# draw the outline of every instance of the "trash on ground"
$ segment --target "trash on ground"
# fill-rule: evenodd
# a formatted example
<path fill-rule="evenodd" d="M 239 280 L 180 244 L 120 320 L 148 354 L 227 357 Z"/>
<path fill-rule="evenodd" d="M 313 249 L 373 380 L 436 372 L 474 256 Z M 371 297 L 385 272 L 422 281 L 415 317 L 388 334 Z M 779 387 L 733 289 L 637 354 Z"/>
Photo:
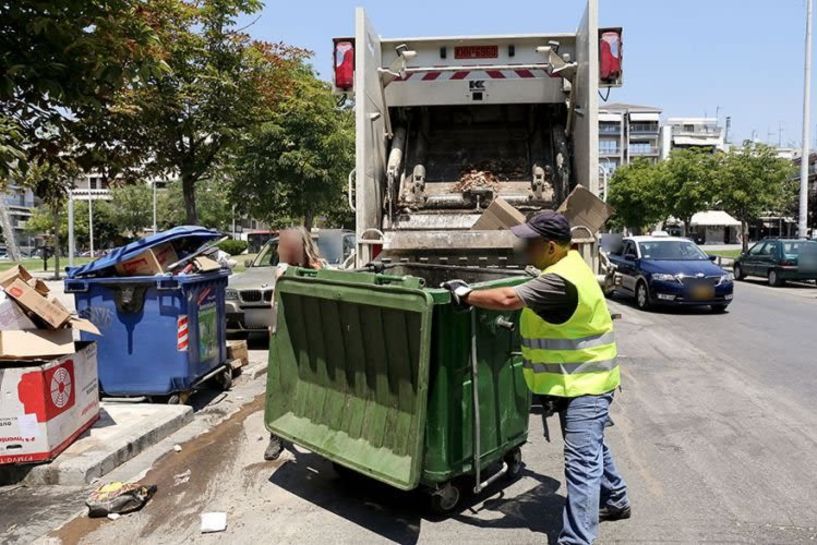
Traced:
<path fill-rule="evenodd" d="M 223 532 L 226 528 L 227 522 L 226 513 L 224 512 L 209 512 L 201 514 L 201 533 Z"/>
<path fill-rule="evenodd" d="M 182 447 L 180 445 L 176 444 L 173 446 L 173 450 L 176 452 L 180 452 L 182 451 Z"/>
<path fill-rule="evenodd" d="M 99 487 L 85 500 L 89 510 L 88 517 L 104 517 L 110 514 L 125 514 L 141 509 L 155 493 L 157 489 L 156 485 L 144 485 L 137 483 L 110 482 Z"/>
<path fill-rule="evenodd" d="M 118 513 L 109 513 L 107 516 L 107 518 L 113 521 L 114 521 L 121 517 L 122 516 Z"/>
<path fill-rule="evenodd" d="M 190 478 L 192 473 L 190 469 L 189 469 L 181 473 L 174 475 L 174 486 L 178 486 L 184 484 L 188 482 Z"/>
<path fill-rule="evenodd" d="M 238 360 L 240 363 L 240 367 L 247 366 L 249 362 L 249 358 L 248 345 L 246 340 L 229 340 L 227 343 L 227 359 L 232 362 Z"/>

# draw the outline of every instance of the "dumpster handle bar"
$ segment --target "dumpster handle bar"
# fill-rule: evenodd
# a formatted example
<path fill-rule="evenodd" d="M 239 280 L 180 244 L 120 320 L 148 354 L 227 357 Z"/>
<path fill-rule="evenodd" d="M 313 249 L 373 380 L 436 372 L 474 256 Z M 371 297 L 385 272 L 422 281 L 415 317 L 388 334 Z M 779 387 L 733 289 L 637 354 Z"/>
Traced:
<path fill-rule="evenodd" d="M 481 475 L 481 427 L 479 406 L 478 379 L 477 342 L 476 333 L 477 326 L 476 315 L 476 309 L 472 307 L 470 314 L 471 324 L 471 371 L 473 416 L 472 420 L 474 427 L 473 431 L 474 439 L 473 455 L 474 459 L 475 479 L 474 493 L 478 494 L 482 490 Z"/>

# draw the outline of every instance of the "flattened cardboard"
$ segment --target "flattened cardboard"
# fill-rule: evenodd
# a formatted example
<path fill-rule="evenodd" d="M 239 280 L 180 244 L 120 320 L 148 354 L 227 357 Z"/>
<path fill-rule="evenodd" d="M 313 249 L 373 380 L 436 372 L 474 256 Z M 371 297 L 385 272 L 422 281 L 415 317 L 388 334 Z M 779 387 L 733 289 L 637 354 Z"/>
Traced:
<path fill-rule="evenodd" d="M 601 200 L 587 189 L 579 184 L 568 196 L 560 206 L 557 211 L 563 214 L 574 228 L 580 226 L 587 227 L 594 236 L 603 226 L 609 217 L 614 213 L 615 209 Z M 585 238 L 591 235 L 582 229 L 574 231 L 574 238 Z"/>
<path fill-rule="evenodd" d="M 71 314 L 61 305 L 57 305 L 47 299 L 27 283 L 18 277 L 9 283 L 3 286 L 7 295 L 13 298 L 24 307 L 35 314 L 51 327 L 55 329 L 61 327 L 70 318 Z"/>
<path fill-rule="evenodd" d="M 0 331 L 7 330 L 35 329 L 36 325 L 26 314 L 16 301 L 7 296 L 0 290 L 0 295 L 4 299 L 0 303 Z"/>
<path fill-rule="evenodd" d="M 165 243 L 149 249 L 133 258 L 116 265 L 115 269 L 120 276 L 150 276 L 164 273 L 167 266 L 178 260 L 177 255 L 171 243 Z"/>
<path fill-rule="evenodd" d="M 73 353 L 75 349 L 72 329 L 59 329 L 53 330 L 32 329 L 28 330 L 12 330 L 0 331 L 0 359 L 9 360 L 38 358 L 60 356 Z"/>
<path fill-rule="evenodd" d="M 472 227 L 471 230 L 504 230 L 509 229 L 514 226 L 525 222 L 525 215 L 502 198 L 495 198 Z"/>
<path fill-rule="evenodd" d="M 6 271 L 0 274 L 0 286 L 5 287 L 17 278 L 20 278 L 42 295 L 46 296 L 49 292 L 48 286 L 43 281 L 33 277 L 30 274 L 22 265 L 16 264 Z"/>

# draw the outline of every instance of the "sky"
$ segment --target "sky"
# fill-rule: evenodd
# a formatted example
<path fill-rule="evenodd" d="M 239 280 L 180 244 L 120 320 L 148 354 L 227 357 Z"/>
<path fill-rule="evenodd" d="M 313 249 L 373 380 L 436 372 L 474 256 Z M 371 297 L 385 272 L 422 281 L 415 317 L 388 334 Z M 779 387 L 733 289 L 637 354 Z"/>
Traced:
<path fill-rule="evenodd" d="M 728 115 L 732 121 L 730 141 L 737 144 L 751 137 L 774 145 L 801 146 L 805 20 L 805 0 L 599 0 L 599 26 L 624 26 L 624 87 L 612 91 L 608 102 L 623 102 L 660 107 L 666 117 L 719 116 L 722 125 Z M 569 32 L 576 29 L 586 2 L 582 0 L 467 0 L 415 0 L 408 2 L 381 0 L 267 0 L 263 12 L 247 19 L 246 23 L 258 18 L 247 30 L 253 37 L 270 41 L 282 41 L 314 51 L 313 65 L 323 79 L 331 79 L 331 38 L 354 35 L 354 7 L 363 5 L 379 34 L 388 37 Z M 817 143 L 817 119 L 812 102 L 811 145 Z M 813 94 L 817 94 L 817 80 L 815 76 Z"/>

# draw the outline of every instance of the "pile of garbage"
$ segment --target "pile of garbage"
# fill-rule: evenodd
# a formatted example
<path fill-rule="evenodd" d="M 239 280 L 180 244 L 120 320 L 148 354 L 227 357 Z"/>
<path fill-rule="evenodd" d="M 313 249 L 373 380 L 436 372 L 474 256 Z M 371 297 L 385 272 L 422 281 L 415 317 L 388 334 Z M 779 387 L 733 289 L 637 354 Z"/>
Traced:
<path fill-rule="evenodd" d="M 482 170 L 475 170 L 473 169 L 461 174 L 459 180 L 454 187 L 454 191 L 460 192 L 471 191 L 482 189 L 488 189 L 495 192 L 499 190 L 499 181 L 496 175 L 490 171 Z"/>
<path fill-rule="evenodd" d="M 217 245 L 228 237 L 210 229 L 194 226 L 180 226 L 145 238 L 113 250 L 107 255 L 84 266 L 68 269 L 69 278 L 154 276 L 159 275 L 187 275 L 213 272 L 223 267 L 228 268 L 235 265 L 228 254 L 218 249 Z"/>

